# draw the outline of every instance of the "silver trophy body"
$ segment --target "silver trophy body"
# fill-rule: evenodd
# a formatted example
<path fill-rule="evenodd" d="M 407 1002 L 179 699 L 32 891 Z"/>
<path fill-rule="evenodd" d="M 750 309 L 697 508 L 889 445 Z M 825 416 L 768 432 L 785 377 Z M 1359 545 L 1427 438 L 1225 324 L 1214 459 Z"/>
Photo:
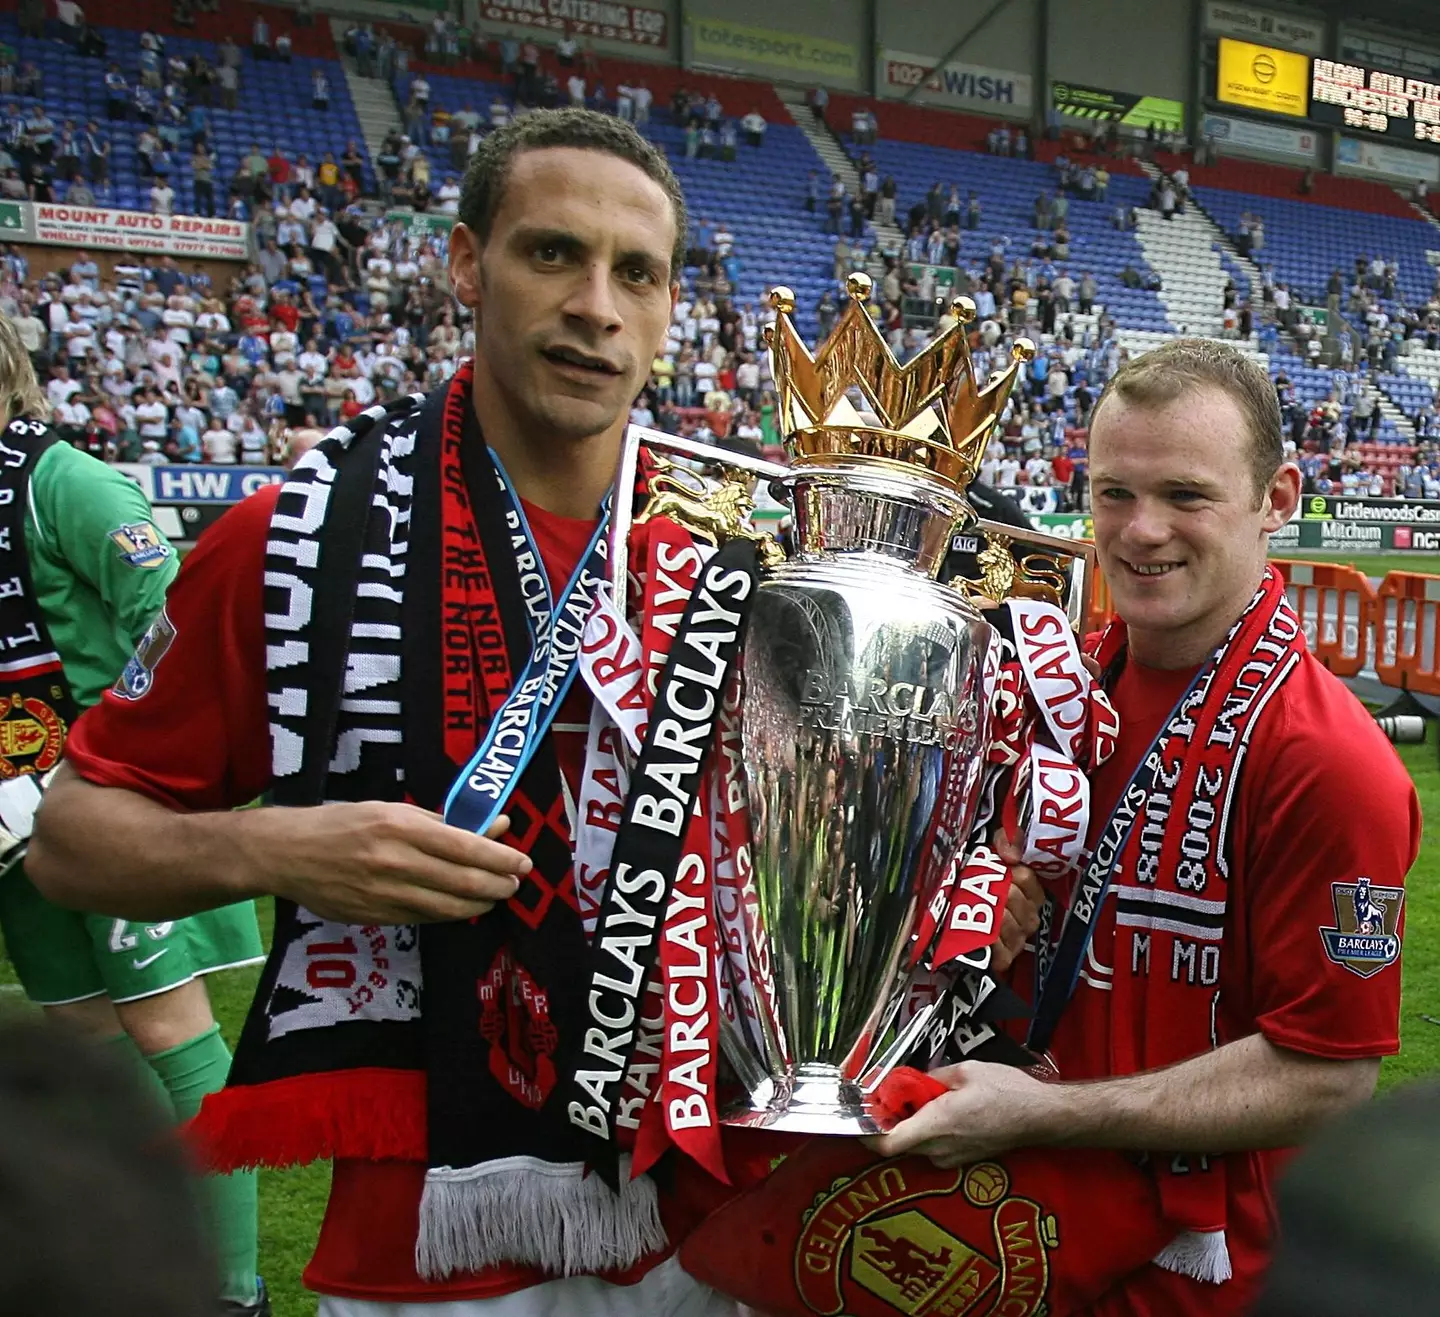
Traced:
<path fill-rule="evenodd" d="M 956 856 L 936 849 L 962 845 L 974 815 L 990 730 L 984 659 L 997 634 L 960 592 L 933 581 L 956 525 L 974 516 L 958 492 L 918 472 L 881 473 L 810 467 L 785 476 L 794 511 L 795 553 L 764 576 L 755 600 L 741 659 L 743 756 L 748 784 L 756 922 L 773 974 L 773 992 L 756 994 L 761 1026 L 727 1048 L 750 1096 L 724 1115 L 725 1122 L 809 1133 L 864 1134 L 882 1129 L 870 1095 L 906 1049 L 894 1026 L 916 953 L 917 928 L 937 881 Z"/>

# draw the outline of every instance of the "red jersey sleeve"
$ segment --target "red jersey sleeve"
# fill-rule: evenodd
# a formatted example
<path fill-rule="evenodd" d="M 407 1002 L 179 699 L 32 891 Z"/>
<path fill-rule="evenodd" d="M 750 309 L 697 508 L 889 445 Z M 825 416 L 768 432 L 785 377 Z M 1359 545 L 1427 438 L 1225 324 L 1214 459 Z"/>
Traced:
<path fill-rule="evenodd" d="M 179 810 L 233 809 L 258 798 L 269 786 L 271 767 L 264 630 L 264 559 L 269 523 L 281 487 L 273 485 L 256 492 L 226 513 L 208 532 L 185 561 L 167 595 L 165 610 L 145 635 L 120 681 L 74 724 L 65 756 L 81 776 L 97 785 L 130 789 Z"/>
<path fill-rule="evenodd" d="M 1262 1035 L 1278 1046 L 1332 1059 L 1376 1057 L 1397 1051 L 1401 975 L 1397 949 L 1403 933 L 1403 884 L 1419 850 L 1421 819 L 1416 789 L 1397 755 L 1355 697 L 1317 663 L 1308 660 L 1283 689 L 1282 715 L 1246 773 L 1254 785 L 1236 822 L 1242 838 L 1247 836 L 1244 951 L 1248 955 L 1252 1013 Z M 1366 958 L 1346 955 L 1347 944 L 1335 935 L 1357 932 L 1356 886 L 1368 878 L 1374 935 Z"/>

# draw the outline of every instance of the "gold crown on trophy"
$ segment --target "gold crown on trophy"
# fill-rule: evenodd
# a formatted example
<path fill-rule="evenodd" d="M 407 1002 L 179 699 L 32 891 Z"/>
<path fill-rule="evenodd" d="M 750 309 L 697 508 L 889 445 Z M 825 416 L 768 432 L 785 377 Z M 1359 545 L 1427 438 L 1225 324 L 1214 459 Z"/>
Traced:
<path fill-rule="evenodd" d="M 965 296 L 952 299 L 949 309 L 956 321 L 903 366 L 898 362 L 865 305 L 873 289 L 869 275 L 855 271 L 845 282 L 850 300 L 827 339 L 813 356 L 791 321 L 796 296 L 788 287 L 775 287 L 769 299 L 778 316 L 766 332 L 779 403 L 779 424 L 793 445 L 796 462 L 845 459 L 902 463 L 926 469 L 961 490 L 972 481 L 1022 365 L 1035 357 L 1035 345 L 1026 338 L 1016 339 L 1008 364 L 982 384 L 976 380 L 968 348 L 968 327 L 976 318 L 975 303 Z M 848 393 L 857 386 L 881 424 L 878 429 L 849 400 Z"/>

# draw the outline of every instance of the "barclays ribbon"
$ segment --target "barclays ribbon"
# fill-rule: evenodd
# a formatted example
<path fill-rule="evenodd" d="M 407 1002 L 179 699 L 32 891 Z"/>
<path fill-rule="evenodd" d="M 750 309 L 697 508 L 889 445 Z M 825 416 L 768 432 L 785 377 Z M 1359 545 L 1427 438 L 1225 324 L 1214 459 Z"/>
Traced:
<path fill-rule="evenodd" d="M 1212 670 L 1208 665 L 1188 686 L 1166 718 L 1117 800 L 1086 866 L 1077 878 L 1063 921 L 1060 936 L 1046 969 L 1041 969 L 1045 959 L 1037 954 L 1037 987 L 1035 1007 L 1026 1045 L 1042 1054 L 1047 1048 L 1064 1010 L 1074 992 L 1084 960 L 1098 926 L 1099 917 L 1119 859 L 1160 765 L 1158 749 L 1177 711 L 1189 697 L 1201 678 Z"/>

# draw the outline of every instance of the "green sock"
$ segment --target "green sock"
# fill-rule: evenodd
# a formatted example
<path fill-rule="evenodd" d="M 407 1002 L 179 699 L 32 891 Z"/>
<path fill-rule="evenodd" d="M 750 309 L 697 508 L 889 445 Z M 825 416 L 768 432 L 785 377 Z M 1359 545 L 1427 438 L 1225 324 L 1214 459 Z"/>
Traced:
<path fill-rule="evenodd" d="M 125 1071 L 131 1074 L 135 1083 L 168 1121 L 173 1108 L 172 1100 L 155 1072 L 128 1033 L 122 1033 L 102 1041 L 101 1046 Z"/>
<path fill-rule="evenodd" d="M 256 1276 L 258 1214 L 256 1173 L 238 1172 L 205 1178 L 211 1204 L 214 1235 L 223 1282 L 221 1297 L 246 1304 L 259 1297 Z M 222 1088 L 231 1064 L 231 1056 L 217 1025 L 178 1047 L 148 1057 L 149 1064 L 165 1087 L 179 1121 L 186 1122 L 198 1112 L 204 1096 Z"/>

